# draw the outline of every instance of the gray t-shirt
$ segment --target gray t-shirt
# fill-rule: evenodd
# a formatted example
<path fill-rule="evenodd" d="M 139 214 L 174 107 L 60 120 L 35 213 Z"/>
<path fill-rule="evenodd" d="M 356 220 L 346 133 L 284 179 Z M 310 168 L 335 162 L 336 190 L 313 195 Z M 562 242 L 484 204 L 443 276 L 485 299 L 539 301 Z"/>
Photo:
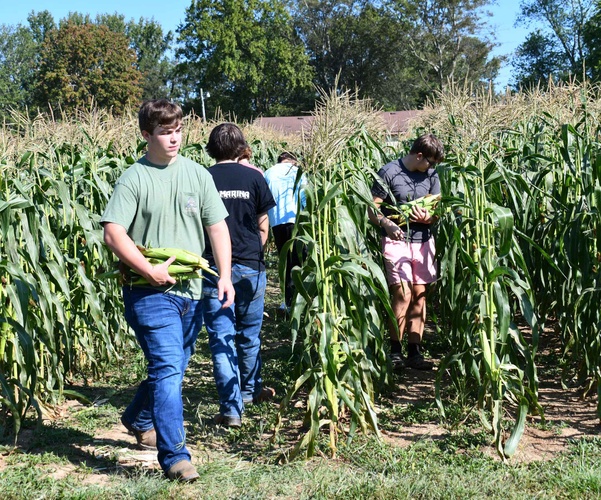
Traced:
<path fill-rule="evenodd" d="M 384 201 L 381 208 L 383 214 L 387 216 L 396 212 L 386 206 L 399 205 L 424 196 L 428 194 L 440 194 L 440 181 L 435 169 L 431 168 L 424 172 L 407 170 L 400 158 L 387 164 L 379 170 L 378 175 L 382 181 L 375 181 L 371 191 L 373 196 L 380 198 Z M 431 236 L 431 224 L 409 222 L 409 237 L 411 242 L 426 242 Z M 386 232 L 382 229 L 382 235 L 386 236 Z"/>
<path fill-rule="evenodd" d="M 116 183 L 113 193 L 101 218 L 102 223 L 109 222 L 118 224 L 125 228 L 130 238 L 138 245 L 159 248 L 165 247 L 185 249 L 202 256 L 205 246 L 203 227 L 212 225 L 225 219 L 228 214 L 211 177 L 206 168 L 178 154 L 175 162 L 167 166 L 153 165 L 144 156 L 125 171 Z M 199 300 L 202 295 L 202 279 L 194 279 L 179 283 L 173 286 L 151 288 L 165 291 Z"/>

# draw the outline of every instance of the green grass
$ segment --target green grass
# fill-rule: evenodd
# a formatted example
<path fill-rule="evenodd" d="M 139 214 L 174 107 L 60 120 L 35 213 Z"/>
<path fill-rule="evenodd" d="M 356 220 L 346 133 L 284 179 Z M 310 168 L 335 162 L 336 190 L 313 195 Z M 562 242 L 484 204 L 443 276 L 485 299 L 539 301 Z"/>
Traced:
<path fill-rule="evenodd" d="M 256 462 L 225 453 L 199 468 L 201 479 L 193 485 L 179 485 L 166 482 L 158 473 L 114 470 L 102 485 L 85 484 L 85 479 L 94 469 L 81 467 L 73 469 L 68 476 L 56 480 L 51 476 L 67 460 L 48 453 L 36 457 L 29 454 L 15 454 L 0 473 L 4 498 L 103 498 L 349 498 L 506 498 L 597 498 L 601 492 L 601 441 L 597 439 L 574 442 L 570 452 L 552 461 L 528 464 L 504 464 L 477 451 L 445 451 L 432 440 L 421 441 L 408 448 L 400 448 L 380 443 L 373 439 L 356 439 L 351 446 L 341 446 L 339 459 L 316 458 L 308 462 L 298 461 L 283 465 Z"/>
<path fill-rule="evenodd" d="M 316 499 L 487 498 L 511 499 L 534 498 L 599 498 L 601 494 L 601 438 L 590 438 L 573 441 L 568 452 L 548 461 L 527 463 L 511 462 L 504 464 L 490 452 L 491 436 L 480 426 L 477 412 L 448 398 L 447 419 L 441 419 L 431 394 L 422 400 L 398 403 L 399 385 L 410 383 L 409 375 L 395 375 L 395 384 L 378 400 L 380 425 L 385 434 L 415 425 L 438 425 L 447 430 L 441 437 L 418 439 L 410 446 L 400 446 L 389 438 L 377 442 L 374 436 L 357 435 L 350 444 L 341 440 L 336 458 L 328 457 L 327 432 L 320 437 L 317 458 L 287 463 L 280 461 L 298 437 L 303 416 L 302 399 L 286 416 L 289 422 L 274 442 L 271 438 L 278 406 L 272 404 L 255 405 L 247 409 L 242 428 L 229 430 L 216 427 L 211 421 L 218 408 L 206 336 L 202 333 L 186 377 L 183 393 L 189 443 L 201 477 L 192 486 L 167 482 L 160 471 L 120 462 L 118 458 L 124 449 L 134 452 L 131 438 L 101 439 L 107 430 L 118 428 L 119 416 L 133 395 L 136 383 L 144 376 L 143 359 L 137 350 L 121 353 L 123 358 L 107 371 L 105 378 L 74 387 L 90 404 L 69 407 L 62 417 L 36 430 L 34 419 L 26 420 L 20 446 L 15 448 L 8 438 L 0 447 L 0 495 L 2 499 L 40 498 L 97 499 L 225 499 Z M 270 287 L 264 331 L 264 380 L 282 396 L 293 377 L 289 331 L 275 315 L 279 297 L 270 266 Z M 436 341 L 428 344 L 432 354 L 441 357 Z"/>

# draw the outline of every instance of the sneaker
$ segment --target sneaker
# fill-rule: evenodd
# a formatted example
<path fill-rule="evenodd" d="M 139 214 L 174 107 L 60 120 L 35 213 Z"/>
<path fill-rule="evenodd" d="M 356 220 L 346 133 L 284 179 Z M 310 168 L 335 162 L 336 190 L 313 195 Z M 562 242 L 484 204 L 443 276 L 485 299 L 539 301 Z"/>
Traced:
<path fill-rule="evenodd" d="M 237 428 L 241 427 L 242 423 L 241 417 L 231 416 L 227 416 L 220 413 L 214 416 L 214 423 L 220 426 L 232 428 Z"/>
<path fill-rule="evenodd" d="M 259 394 L 251 400 L 243 400 L 244 405 L 258 404 L 272 400 L 275 397 L 276 393 L 275 389 L 268 387 L 263 387 Z"/>
<path fill-rule="evenodd" d="M 154 428 L 152 428 L 146 431 L 141 431 L 136 429 L 130 424 L 121 417 L 121 422 L 124 427 L 128 430 L 130 434 L 133 434 L 136 439 L 138 447 L 141 449 L 149 450 L 156 449 L 156 432 Z"/>
<path fill-rule="evenodd" d="M 185 483 L 189 483 L 193 482 L 199 478 L 199 475 L 194 466 L 187 460 L 181 460 L 170 467 L 166 474 L 168 479 Z"/>
<path fill-rule="evenodd" d="M 402 370 L 406 365 L 406 361 L 402 354 L 400 353 L 394 352 L 390 354 L 390 358 L 393 370 Z"/>
<path fill-rule="evenodd" d="M 420 353 L 414 355 L 407 358 L 405 362 L 405 366 L 418 370 L 431 370 L 435 364 L 432 361 L 424 359 L 424 356 Z"/>

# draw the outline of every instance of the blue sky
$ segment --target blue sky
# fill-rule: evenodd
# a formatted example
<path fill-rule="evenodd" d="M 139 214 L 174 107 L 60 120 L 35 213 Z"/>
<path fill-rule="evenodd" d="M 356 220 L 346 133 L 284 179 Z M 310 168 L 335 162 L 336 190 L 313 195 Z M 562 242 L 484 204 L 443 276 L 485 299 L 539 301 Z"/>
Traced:
<path fill-rule="evenodd" d="M 183 21 L 186 9 L 190 4 L 191 0 L 103 0 L 94 2 L 89 0 L 20 0 L 14 1 L 0 0 L 0 24 L 26 24 L 28 14 L 32 11 L 50 10 L 56 22 L 67 16 L 69 12 L 77 12 L 90 14 L 93 18 L 98 14 L 107 13 L 111 14 L 116 12 L 125 16 L 126 20 L 133 18 L 137 20 L 142 17 L 159 21 L 165 30 L 175 31 L 179 23 Z M 519 44 L 523 42 L 530 29 L 524 27 L 514 28 L 514 24 L 519 11 L 520 0 L 497 0 L 497 4 L 487 8 L 494 14 L 487 22 L 494 27 L 494 36 L 498 45 L 492 54 L 499 55 L 511 54 Z M 504 86 L 509 83 L 511 75 L 511 67 L 507 64 L 502 67 L 500 77 L 496 80 L 497 85 Z"/>

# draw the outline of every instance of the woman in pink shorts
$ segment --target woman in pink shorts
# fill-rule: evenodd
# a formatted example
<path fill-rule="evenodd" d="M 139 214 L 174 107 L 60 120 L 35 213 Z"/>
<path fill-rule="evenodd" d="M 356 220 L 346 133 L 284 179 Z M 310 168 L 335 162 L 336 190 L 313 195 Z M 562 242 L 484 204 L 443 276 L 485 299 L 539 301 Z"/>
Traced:
<path fill-rule="evenodd" d="M 435 244 L 431 227 L 435 217 L 425 209 L 414 205 L 407 224 L 398 224 L 387 217 L 397 212 L 394 207 L 429 194 L 440 194 L 440 182 L 434 166 L 444 158 L 444 145 L 434 136 L 428 133 L 415 140 L 408 155 L 387 164 L 378 172 L 379 178 L 372 187 L 372 196 L 377 210 L 369 210 L 369 220 L 381 228 L 383 253 L 392 306 L 396 319 L 396 324 L 390 323 L 391 352 L 390 356 L 394 369 L 407 367 L 424 370 L 432 369 L 434 363 L 424 359 L 421 347 L 426 315 L 426 285 L 435 281 L 437 276 L 437 265 L 435 261 Z M 408 345 L 407 358 L 403 357 L 401 343 L 406 330 Z"/>

